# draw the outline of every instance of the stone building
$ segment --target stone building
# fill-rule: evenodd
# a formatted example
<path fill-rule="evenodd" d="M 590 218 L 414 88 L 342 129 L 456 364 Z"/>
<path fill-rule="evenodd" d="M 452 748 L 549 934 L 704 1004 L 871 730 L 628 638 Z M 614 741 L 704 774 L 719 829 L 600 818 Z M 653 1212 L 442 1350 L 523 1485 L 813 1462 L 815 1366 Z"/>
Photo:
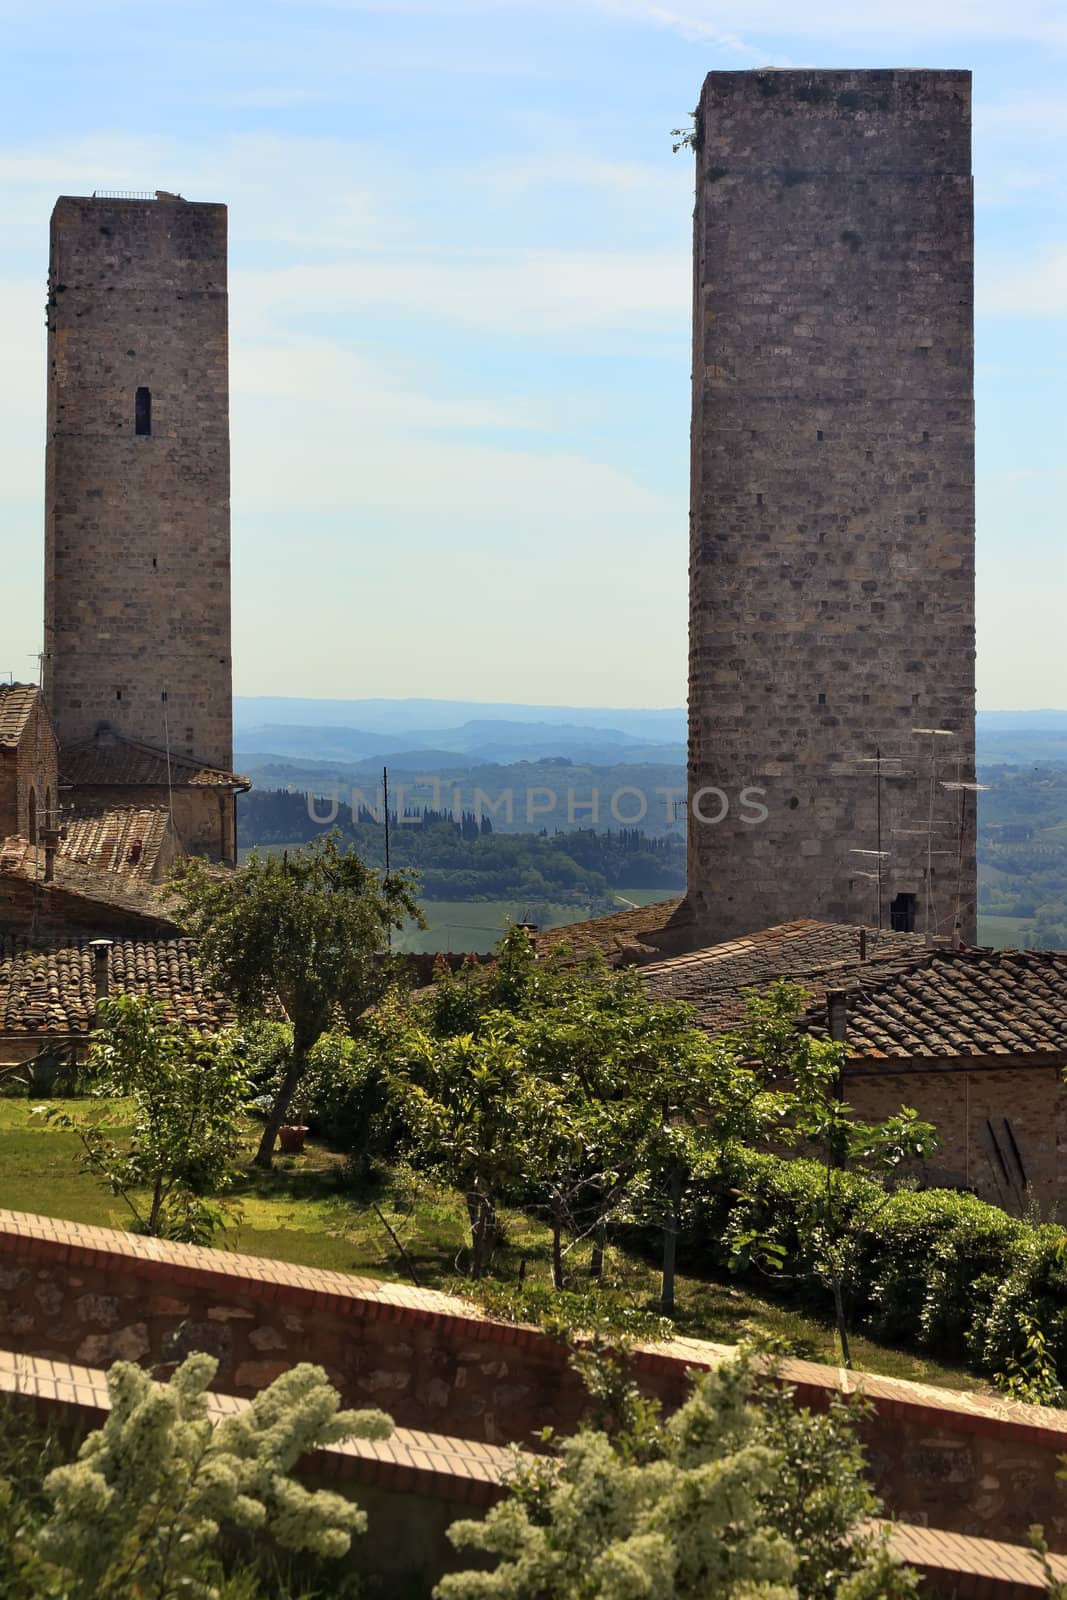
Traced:
<path fill-rule="evenodd" d="M 43 696 L 35 685 L 16 683 L 0 684 L 0 840 L 10 835 L 20 835 L 36 843 L 39 828 L 47 825 L 54 815 L 58 794 L 58 748 L 55 732 Z"/>
<path fill-rule="evenodd" d="M 881 1120 L 906 1103 L 936 1127 L 941 1146 L 930 1161 L 913 1169 L 921 1184 L 967 1190 L 1019 1217 L 1036 1210 L 1043 1220 L 1062 1222 L 1067 1214 L 1067 953 L 1054 951 L 935 950 L 884 973 L 853 971 L 833 986 L 840 995 L 840 1030 L 848 1051 L 843 1094 L 861 1120 Z M 813 1032 L 826 1033 L 828 1026 L 825 1003 L 811 1009 L 804 1023 Z"/>
<path fill-rule="evenodd" d="M 236 859 L 235 796 L 246 784 L 232 772 L 226 207 L 159 194 L 155 197 L 61 197 L 52 216 L 48 311 L 45 643 L 44 684 L 75 809 L 166 803 L 181 847 L 232 864 Z"/>
<path fill-rule="evenodd" d="M 33 1059 L 44 1049 L 64 1051 L 84 1060 L 90 1045 L 98 998 L 104 995 L 130 995 L 158 1002 L 170 1020 L 179 1020 L 198 1032 L 214 1033 L 234 1022 L 231 1005 L 211 986 L 198 965 L 194 941 L 149 931 L 145 928 L 93 943 L 86 934 L 32 938 L 0 930 L 0 1068 Z"/>
<path fill-rule="evenodd" d="M 1018 1216 L 1035 1206 L 1046 1220 L 1067 1216 L 1067 952 L 927 948 L 921 935 L 887 931 L 876 937 L 866 929 L 802 920 L 641 967 L 641 980 L 653 998 L 683 1001 L 693 1007 L 696 1023 L 715 1037 L 737 1028 L 745 1016 L 748 995 L 782 978 L 801 987 L 809 1001 L 797 1024 L 818 1037 L 834 1036 L 846 1045 L 843 1097 L 861 1120 L 879 1121 L 908 1104 L 936 1127 L 941 1147 L 930 1161 L 914 1169 L 923 1185 L 968 1190 Z"/>
<path fill-rule="evenodd" d="M 709 74 L 696 116 L 690 633 L 689 888 L 684 914 L 710 944 L 800 916 L 975 939 L 975 795 L 962 786 L 974 778 L 973 249 L 968 72 L 763 70 Z"/>

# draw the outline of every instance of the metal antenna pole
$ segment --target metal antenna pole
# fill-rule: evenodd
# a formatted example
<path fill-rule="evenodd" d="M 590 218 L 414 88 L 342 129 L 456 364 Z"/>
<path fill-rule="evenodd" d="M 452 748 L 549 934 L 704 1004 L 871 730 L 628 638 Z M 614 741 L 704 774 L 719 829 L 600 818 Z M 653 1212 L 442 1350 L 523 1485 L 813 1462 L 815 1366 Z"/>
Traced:
<path fill-rule="evenodd" d="M 925 932 L 927 939 L 931 939 L 935 931 L 933 923 L 933 890 L 932 869 L 935 789 L 936 783 L 936 741 L 937 737 L 948 738 L 955 737 L 954 731 L 941 728 L 912 728 L 912 734 L 930 737 L 930 761 L 927 833 L 927 851 Z"/>
<path fill-rule="evenodd" d="M 882 919 L 883 891 L 881 878 L 882 866 L 882 808 L 881 771 L 881 753 L 880 746 L 876 746 L 876 819 L 877 825 L 878 877 L 877 930 L 880 934 L 882 927 Z"/>
<path fill-rule="evenodd" d="M 385 862 L 385 879 L 387 884 L 390 876 L 391 859 L 390 852 L 390 829 L 388 779 L 387 767 L 383 765 L 383 803 Z M 388 949 L 392 949 L 392 929 L 391 924 L 387 929 Z"/>
<path fill-rule="evenodd" d="M 957 869 L 954 935 L 958 939 L 961 911 L 963 854 L 965 831 L 967 795 L 972 792 L 975 796 L 988 790 L 989 786 L 974 782 L 963 781 L 959 776 L 962 766 L 962 756 L 957 764 L 957 781 L 941 781 L 941 787 L 949 792 L 958 792 L 960 797 L 957 851 Z M 975 803 L 977 809 L 977 797 Z"/>

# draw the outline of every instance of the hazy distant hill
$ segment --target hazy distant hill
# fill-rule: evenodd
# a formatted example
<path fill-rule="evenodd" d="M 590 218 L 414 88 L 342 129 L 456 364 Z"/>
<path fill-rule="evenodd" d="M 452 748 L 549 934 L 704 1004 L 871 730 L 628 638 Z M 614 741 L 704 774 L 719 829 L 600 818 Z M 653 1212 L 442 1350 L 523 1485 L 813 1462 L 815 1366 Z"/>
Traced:
<path fill-rule="evenodd" d="M 406 747 L 413 748 L 412 732 L 419 735 L 419 743 L 439 745 L 438 731 L 461 729 L 467 723 L 543 725 L 598 730 L 652 744 L 684 742 L 687 736 L 685 709 L 598 708 L 422 699 L 396 700 L 332 700 L 238 695 L 234 700 L 235 738 L 244 748 L 263 748 L 262 741 L 247 736 L 266 726 L 361 729 L 373 734 L 406 735 Z M 432 740 L 422 737 L 433 732 Z"/>
<path fill-rule="evenodd" d="M 322 700 L 275 697 L 237 697 L 234 704 L 236 749 L 242 770 L 287 762 L 306 770 L 309 763 L 325 762 L 343 767 L 384 760 L 408 770 L 437 770 L 446 758 L 454 770 L 470 770 L 482 764 L 567 758 L 585 765 L 647 764 L 673 766 L 685 760 L 686 714 L 683 707 L 656 710 L 535 706 L 458 701 L 412 700 Z M 981 762 L 1067 762 L 1067 711 L 1040 709 L 978 712 L 978 755 Z"/>
<path fill-rule="evenodd" d="M 376 732 L 347 726 L 271 723 L 242 728 L 236 736 L 236 754 L 243 771 L 264 753 L 283 759 L 359 763 L 377 759 L 420 769 L 444 759 L 461 768 L 494 762 L 536 761 L 561 756 L 577 761 L 611 765 L 620 762 L 674 762 L 685 757 L 682 742 L 654 742 L 619 729 L 560 723 L 510 721 L 501 719 L 475 719 L 453 728 L 412 729 L 399 733 Z"/>

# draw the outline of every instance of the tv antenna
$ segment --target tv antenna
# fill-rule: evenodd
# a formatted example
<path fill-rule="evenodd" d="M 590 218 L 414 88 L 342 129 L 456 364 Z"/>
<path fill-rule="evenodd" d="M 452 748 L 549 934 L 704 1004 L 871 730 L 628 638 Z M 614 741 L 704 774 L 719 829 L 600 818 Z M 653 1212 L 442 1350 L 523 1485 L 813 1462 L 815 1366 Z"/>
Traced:
<path fill-rule="evenodd" d="M 947 793 L 959 795 L 956 896 L 954 934 L 958 943 L 961 911 L 963 856 L 966 822 L 967 795 L 986 792 L 990 786 L 974 781 L 962 780 L 962 754 L 957 757 L 957 776 L 955 780 L 942 780 L 940 785 Z"/>
<path fill-rule="evenodd" d="M 925 933 L 928 940 L 932 938 L 936 930 L 933 908 L 933 854 L 951 854 L 951 851 L 934 851 L 933 844 L 935 799 L 937 780 L 937 740 L 956 738 L 955 731 L 936 727 L 919 727 L 911 730 L 914 735 L 930 738 L 929 773 L 929 795 L 926 833 L 927 843 L 927 860 L 925 906 Z M 905 832 L 919 830 L 899 830 Z"/>

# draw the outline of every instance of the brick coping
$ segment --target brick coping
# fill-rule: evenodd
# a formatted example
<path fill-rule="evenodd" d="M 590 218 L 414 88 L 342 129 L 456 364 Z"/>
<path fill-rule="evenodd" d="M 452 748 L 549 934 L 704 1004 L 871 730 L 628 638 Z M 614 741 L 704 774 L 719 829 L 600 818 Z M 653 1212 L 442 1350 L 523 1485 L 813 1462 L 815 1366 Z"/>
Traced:
<path fill-rule="evenodd" d="M 423 1494 L 459 1506 L 487 1508 L 501 1499 L 519 1457 L 512 1449 L 398 1427 L 388 1440 L 352 1440 L 317 1451 L 304 1465 L 311 1478 L 373 1485 L 386 1491 Z M 935 1592 L 982 1596 L 982 1600 L 1029 1600 L 1045 1592 L 1044 1578 L 1036 1558 L 1026 1547 L 904 1523 L 878 1522 L 867 1526 L 885 1531 L 894 1553 L 929 1580 Z M 100 1427 L 111 1408 L 104 1371 L 0 1350 L 0 1391 L 44 1417 L 66 1416 L 68 1421 L 84 1427 Z M 208 1397 L 208 1413 L 217 1421 L 247 1409 L 250 1401 L 212 1392 Z M 1050 1557 L 1055 1577 L 1067 1580 L 1067 1556 Z"/>
<path fill-rule="evenodd" d="M 436 1332 L 536 1351 L 540 1360 L 566 1366 L 567 1349 L 534 1326 L 494 1320 L 471 1302 L 447 1293 L 191 1245 L 175 1244 L 130 1233 L 26 1213 L 0 1209 L 0 1256 L 67 1262 L 216 1290 L 221 1298 L 238 1293 L 260 1301 L 318 1308 L 364 1320 L 379 1319 L 409 1325 L 433 1326 Z M 960 1432 L 1023 1438 L 1051 1449 L 1067 1450 L 1067 1410 L 1031 1406 L 1005 1398 L 984 1396 L 786 1357 L 774 1364 L 781 1379 L 795 1387 L 801 1404 L 825 1405 L 833 1394 L 863 1394 L 880 1415 L 904 1421 L 936 1424 Z M 733 1351 L 731 1346 L 679 1337 L 663 1343 L 639 1346 L 633 1359 L 638 1372 L 670 1376 L 716 1366 Z"/>
<path fill-rule="evenodd" d="M 869 1525 L 886 1531 L 892 1552 L 928 1579 L 935 1593 L 968 1597 L 981 1595 L 982 1600 L 1025 1600 L 1046 1593 L 1046 1583 L 1038 1559 L 1028 1547 L 910 1524 L 887 1522 Z M 1050 1555 L 1050 1563 L 1056 1579 L 1067 1580 L 1067 1556 Z"/>
<path fill-rule="evenodd" d="M 516 1452 L 505 1447 L 408 1428 L 396 1428 L 386 1440 L 353 1439 L 315 1451 L 307 1463 L 312 1476 L 373 1484 L 380 1488 L 423 1493 L 460 1504 L 488 1506 L 502 1497 L 516 1463 Z M 106 1372 L 61 1361 L 0 1351 L 0 1395 L 6 1395 L 47 1417 L 65 1414 L 70 1421 L 93 1428 L 101 1426 L 111 1409 Z M 247 1409 L 251 1401 L 214 1391 L 207 1396 L 209 1416 L 216 1422 Z"/>

